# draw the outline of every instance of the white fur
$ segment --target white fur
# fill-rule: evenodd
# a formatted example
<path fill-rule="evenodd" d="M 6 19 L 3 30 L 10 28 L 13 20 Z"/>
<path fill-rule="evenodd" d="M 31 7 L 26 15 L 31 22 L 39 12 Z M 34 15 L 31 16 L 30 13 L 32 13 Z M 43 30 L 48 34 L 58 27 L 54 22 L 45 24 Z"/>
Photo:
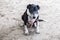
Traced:
<path fill-rule="evenodd" d="M 37 23 L 34 23 L 34 26 L 37 27 Z"/>
<path fill-rule="evenodd" d="M 39 26 L 39 22 L 37 22 L 36 32 L 39 33 L 40 33 Z"/>
<path fill-rule="evenodd" d="M 25 34 L 29 34 L 27 26 L 25 24 L 24 28 L 25 26 L 24 30 L 25 28 Z"/>
<path fill-rule="evenodd" d="M 27 9 L 27 14 L 32 17 L 32 16 L 29 11 L 29 9 Z"/>

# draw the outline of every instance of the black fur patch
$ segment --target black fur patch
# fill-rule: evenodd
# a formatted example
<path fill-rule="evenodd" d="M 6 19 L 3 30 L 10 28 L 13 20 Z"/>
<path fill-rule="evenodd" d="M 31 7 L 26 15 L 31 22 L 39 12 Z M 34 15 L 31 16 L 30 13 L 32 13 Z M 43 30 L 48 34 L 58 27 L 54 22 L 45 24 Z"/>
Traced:
<path fill-rule="evenodd" d="M 22 16 L 22 21 L 23 19 L 25 26 L 26 24 L 28 21 L 27 9 Z"/>

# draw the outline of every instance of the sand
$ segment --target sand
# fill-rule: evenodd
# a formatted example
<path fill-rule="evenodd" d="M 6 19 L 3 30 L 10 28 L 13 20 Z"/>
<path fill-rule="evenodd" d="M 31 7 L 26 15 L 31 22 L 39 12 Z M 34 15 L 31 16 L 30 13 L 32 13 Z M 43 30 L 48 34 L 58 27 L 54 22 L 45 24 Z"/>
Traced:
<path fill-rule="evenodd" d="M 0 0 L 0 40 L 60 40 L 60 0 Z M 28 4 L 32 4 L 32 3 L 40 6 L 39 15 L 40 15 L 40 19 L 43 19 L 44 21 L 45 22 L 40 22 L 40 26 L 39 24 L 40 28 L 40 34 L 30 33 L 32 34 L 27 36 L 23 34 L 23 28 L 20 26 L 23 25 L 23 22 L 21 18 L 22 14 L 25 12 L 26 8 L 26 7 Z"/>

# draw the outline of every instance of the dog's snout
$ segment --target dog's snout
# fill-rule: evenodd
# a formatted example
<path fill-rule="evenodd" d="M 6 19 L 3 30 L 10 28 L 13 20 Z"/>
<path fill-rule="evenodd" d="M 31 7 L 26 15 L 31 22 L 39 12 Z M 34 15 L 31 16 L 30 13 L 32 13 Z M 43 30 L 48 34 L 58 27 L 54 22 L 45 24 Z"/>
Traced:
<path fill-rule="evenodd" d="M 35 19 L 35 17 L 32 18 Z"/>

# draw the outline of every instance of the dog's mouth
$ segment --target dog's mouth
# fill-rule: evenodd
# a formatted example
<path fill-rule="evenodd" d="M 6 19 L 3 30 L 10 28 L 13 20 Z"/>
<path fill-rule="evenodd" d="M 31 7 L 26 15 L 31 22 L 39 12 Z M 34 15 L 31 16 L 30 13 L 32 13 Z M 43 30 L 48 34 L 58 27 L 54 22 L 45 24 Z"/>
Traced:
<path fill-rule="evenodd" d="M 35 21 L 35 19 L 33 19 L 27 22 L 30 24 L 33 24 Z"/>
<path fill-rule="evenodd" d="M 36 20 L 38 18 L 31 16 L 33 15 L 27 17 L 30 18 L 28 20 L 29 24 L 33 24 Z"/>

